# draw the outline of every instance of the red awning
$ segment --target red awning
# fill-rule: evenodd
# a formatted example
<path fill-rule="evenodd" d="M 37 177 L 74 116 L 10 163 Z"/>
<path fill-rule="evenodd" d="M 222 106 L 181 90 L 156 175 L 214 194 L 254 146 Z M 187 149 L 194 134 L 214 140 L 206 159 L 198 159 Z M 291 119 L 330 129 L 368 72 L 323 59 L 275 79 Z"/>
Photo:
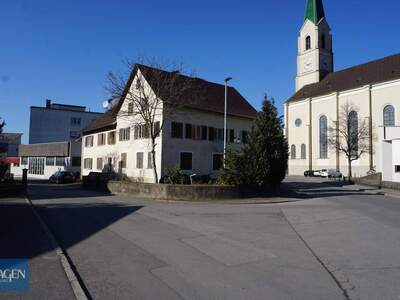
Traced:
<path fill-rule="evenodd" d="M 18 164 L 20 163 L 20 159 L 17 157 L 7 157 L 3 158 L 0 158 L 0 161 L 6 164 Z"/>

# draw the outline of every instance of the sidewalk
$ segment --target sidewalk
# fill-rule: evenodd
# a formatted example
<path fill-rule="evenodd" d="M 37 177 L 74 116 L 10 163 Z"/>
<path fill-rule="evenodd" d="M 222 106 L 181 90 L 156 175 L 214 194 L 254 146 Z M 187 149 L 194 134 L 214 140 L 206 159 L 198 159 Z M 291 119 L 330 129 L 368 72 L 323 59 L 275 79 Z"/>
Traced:
<path fill-rule="evenodd" d="M 381 195 L 396 198 L 400 198 L 400 191 L 391 189 L 386 189 L 384 188 L 380 189 L 375 187 L 360 185 L 353 185 L 352 187 L 353 189 L 362 190 L 371 193 L 376 193 L 374 194 Z"/>
<path fill-rule="evenodd" d="M 0 299 L 74 299 L 75 297 L 71 286 L 63 269 L 59 258 L 54 249 L 51 242 L 41 226 L 39 221 L 24 198 L 4 198 L 0 200 L 0 259 L 13 258 L 29 259 L 29 267 L 30 287 L 28 292 L 0 292 Z"/>

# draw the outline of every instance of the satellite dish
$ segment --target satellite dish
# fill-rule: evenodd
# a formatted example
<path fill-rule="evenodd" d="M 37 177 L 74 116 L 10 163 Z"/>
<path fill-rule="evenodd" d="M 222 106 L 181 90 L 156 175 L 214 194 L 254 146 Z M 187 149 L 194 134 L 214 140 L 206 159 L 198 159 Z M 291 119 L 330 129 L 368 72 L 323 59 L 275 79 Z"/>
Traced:
<path fill-rule="evenodd" d="M 103 102 L 102 105 L 104 109 L 108 109 L 110 104 L 108 100 L 107 100 Z"/>

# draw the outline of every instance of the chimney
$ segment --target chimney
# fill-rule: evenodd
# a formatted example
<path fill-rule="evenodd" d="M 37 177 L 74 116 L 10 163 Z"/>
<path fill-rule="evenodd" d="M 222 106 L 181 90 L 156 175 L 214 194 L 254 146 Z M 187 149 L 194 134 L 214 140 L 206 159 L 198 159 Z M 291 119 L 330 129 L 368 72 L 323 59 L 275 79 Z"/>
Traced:
<path fill-rule="evenodd" d="M 50 99 L 46 99 L 46 108 L 51 108 L 51 100 Z"/>

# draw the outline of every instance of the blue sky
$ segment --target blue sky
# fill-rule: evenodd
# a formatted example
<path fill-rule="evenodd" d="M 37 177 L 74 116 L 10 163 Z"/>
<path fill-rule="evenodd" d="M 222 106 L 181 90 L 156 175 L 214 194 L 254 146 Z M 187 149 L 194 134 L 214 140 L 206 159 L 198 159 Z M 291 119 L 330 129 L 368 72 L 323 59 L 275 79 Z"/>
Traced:
<path fill-rule="evenodd" d="M 232 84 L 258 109 L 264 93 L 274 96 L 281 112 L 283 102 L 293 93 L 296 68 L 297 36 L 303 21 L 306 0 L 281 0 L 247 1 L 205 0 L 199 1 L 185 0 L 154 1 L 116 0 L 34 0 L 2 1 L 0 8 L 0 116 L 7 120 L 7 132 L 23 132 L 26 143 L 29 130 L 29 106 L 44 104 L 47 97 L 55 102 L 85 105 L 93 111 L 102 111 L 101 102 L 108 96 L 104 88 L 107 73 L 124 69 L 123 60 L 146 56 L 182 62 L 189 70 L 195 70 L 197 76 L 215 82 L 222 82 L 227 75 L 234 77 Z M 334 36 L 335 69 L 338 70 L 371 60 L 400 52 L 400 45 L 398 16 L 400 5 L 399 0 L 383 0 L 378 3 L 371 0 L 324 0 L 325 11 Z"/>

